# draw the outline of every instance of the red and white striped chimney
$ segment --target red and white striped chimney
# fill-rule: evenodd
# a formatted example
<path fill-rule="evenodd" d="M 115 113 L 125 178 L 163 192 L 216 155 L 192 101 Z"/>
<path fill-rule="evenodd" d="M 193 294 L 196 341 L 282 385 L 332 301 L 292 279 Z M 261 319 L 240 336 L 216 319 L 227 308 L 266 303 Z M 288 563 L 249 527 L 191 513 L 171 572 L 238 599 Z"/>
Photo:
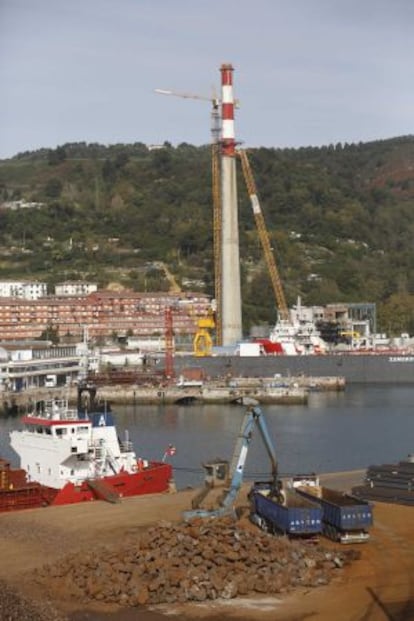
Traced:
<path fill-rule="evenodd" d="M 222 95 L 222 155 L 231 157 L 235 155 L 235 139 L 234 116 L 233 76 L 233 66 L 230 64 L 222 64 L 220 69 L 221 73 Z"/>
<path fill-rule="evenodd" d="M 222 97 L 221 186 L 222 219 L 221 224 L 221 285 L 222 297 L 221 302 L 222 332 L 222 342 L 223 346 L 234 345 L 242 339 L 241 292 L 237 193 L 236 162 L 236 146 L 234 126 L 233 68 L 231 64 L 224 64 L 220 67 L 222 82 Z"/>

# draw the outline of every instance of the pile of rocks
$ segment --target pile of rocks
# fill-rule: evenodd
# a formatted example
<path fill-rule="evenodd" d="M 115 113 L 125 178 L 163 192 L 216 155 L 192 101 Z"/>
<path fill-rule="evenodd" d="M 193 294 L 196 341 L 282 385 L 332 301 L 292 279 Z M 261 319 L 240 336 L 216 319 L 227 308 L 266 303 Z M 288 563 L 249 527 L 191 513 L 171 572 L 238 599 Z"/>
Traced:
<path fill-rule="evenodd" d="M 58 588 L 66 590 L 70 596 L 85 601 L 92 599 L 126 606 L 193 601 L 243 596 L 255 593 L 268 594 L 286 592 L 298 586 L 315 587 L 329 583 L 334 572 L 358 556 L 352 550 L 328 551 L 319 545 L 291 541 L 285 538 L 269 535 L 254 527 L 243 526 L 230 518 L 217 518 L 208 520 L 194 520 L 188 523 L 158 525 L 137 536 L 119 542 L 117 547 L 99 549 L 83 554 L 75 554 L 56 565 L 44 567 L 38 576 L 47 583 L 49 589 Z"/>

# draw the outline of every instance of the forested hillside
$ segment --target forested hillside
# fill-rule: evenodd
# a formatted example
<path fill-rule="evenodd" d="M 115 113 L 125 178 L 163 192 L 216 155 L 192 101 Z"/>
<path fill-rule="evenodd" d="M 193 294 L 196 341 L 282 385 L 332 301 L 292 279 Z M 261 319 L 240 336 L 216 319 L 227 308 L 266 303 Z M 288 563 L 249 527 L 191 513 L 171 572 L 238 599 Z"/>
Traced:
<path fill-rule="evenodd" d="M 136 290 L 166 290 L 170 285 L 164 273 L 154 262 L 163 261 L 184 289 L 214 292 L 212 244 L 213 240 L 210 148 L 182 144 L 175 148 L 167 143 L 160 149 L 149 149 L 143 144 L 105 146 L 75 142 L 50 150 L 22 153 L 11 159 L 0 161 L 0 278 L 39 278 L 52 285 L 57 281 L 82 278 L 97 281 L 101 287 L 117 283 Z M 305 304 L 324 304 L 334 302 L 377 302 L 380 329 L 394 334 L 414 329 L 414 136 L 376 142 L 301 149 L 251 149 L 250 158 L 262 206 L 289 304 L 295 303 L 298 294 Z M 251 324 L 275 321 L 275 304 L 244 182 L 239 168 L 239 211 L 244 320 L 246 331 Z"/>

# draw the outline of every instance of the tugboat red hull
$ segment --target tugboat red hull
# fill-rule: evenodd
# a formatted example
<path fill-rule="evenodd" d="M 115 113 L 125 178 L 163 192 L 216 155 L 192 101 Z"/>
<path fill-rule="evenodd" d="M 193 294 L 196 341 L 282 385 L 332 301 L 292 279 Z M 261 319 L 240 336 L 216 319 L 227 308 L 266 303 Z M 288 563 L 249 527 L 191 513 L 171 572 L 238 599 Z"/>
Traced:
<path fill-rule="evenodd" d="M 0 512 L 6 512 L 50 506 L 64 505 L 97 500 L 104 500 L 110 502 L 118 502 L 124 497 L 167 492 L 169 490 L 172 479 L 172 465 L 162 462 L 150 462 L 148 466 L 134 473 L 122 472 L 115 475 L 92 480 L 87 480 L 78 485 L 69 482 L 61 489 L 50 488 L 40 484 L 28 482 L 25 471 L 21 469 L 12 469 L 6 461 L 0 459 Z"/>
<path fill-rule="evenodd" d="M 126 472 L 120 473 L 115 475 L 92 480 L 86 480 L 82 484 L 77 486 L 72 483 L 67 483 L 57 494 L 51 503 L 54 506 L 59 505 L 72 504 L 86 501 L 99 500 L 105 500 L 111 502 L 118 502 L 121 498 L 154 493 L 160 493 L 168 491 L 172 477 L 172 468 L 170 464 L 159 462 L 151 462 L 148 467 L 131 474 Z"/>

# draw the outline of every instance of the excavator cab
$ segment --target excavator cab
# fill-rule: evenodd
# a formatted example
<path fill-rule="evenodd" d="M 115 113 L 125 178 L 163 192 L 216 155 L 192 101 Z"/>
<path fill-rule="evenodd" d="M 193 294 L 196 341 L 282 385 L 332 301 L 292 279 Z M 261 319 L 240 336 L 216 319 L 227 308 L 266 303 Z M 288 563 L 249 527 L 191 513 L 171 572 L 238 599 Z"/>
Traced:
<path fill-rule="evenodd" d="M 224 485 L 228 482 L 229 474 L 229 462 L 226 460 L 218 460 L 203 464 L 203 468 L 206 470 L 205 479 L 205 484 L 211 487 L 216 487 Z"/>
<path fill-rule="evenodd" d="M 195 510 L 199 509 L 202 502 L 213 488 L 222 487 L 228 485 L 229 479 L 229 461 L 217 459 L 202 465 L 205 470 L 204 486 L 200 492 L 192 499 L 192 509 Z"/>

